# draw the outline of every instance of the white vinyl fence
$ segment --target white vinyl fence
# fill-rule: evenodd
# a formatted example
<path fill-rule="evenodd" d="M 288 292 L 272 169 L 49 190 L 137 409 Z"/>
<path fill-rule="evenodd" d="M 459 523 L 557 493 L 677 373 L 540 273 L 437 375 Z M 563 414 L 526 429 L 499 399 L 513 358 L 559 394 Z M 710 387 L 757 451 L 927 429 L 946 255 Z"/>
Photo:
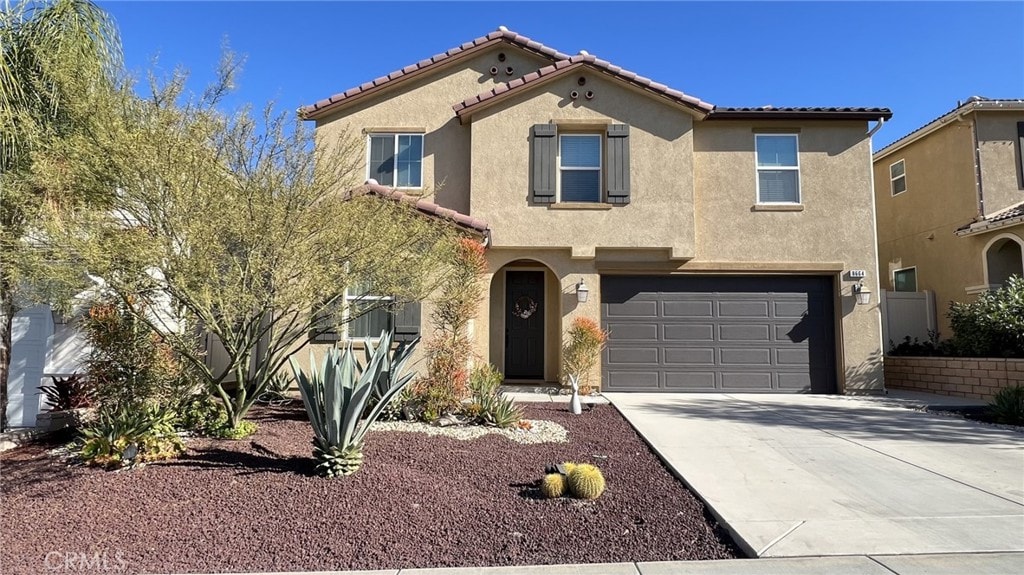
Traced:
<path fill-rule="evenodd" d="M 903 342 L 906 337 L 924 342 L 929 341 L 929 332 L 937 331 L 937 324 L 934 292 L 929 291 L 915 292 L 896 292 L 882 290 L 880 300 L 884 341 L 883 346 L 888 351 L 891 342 L 897 345 Z"/>

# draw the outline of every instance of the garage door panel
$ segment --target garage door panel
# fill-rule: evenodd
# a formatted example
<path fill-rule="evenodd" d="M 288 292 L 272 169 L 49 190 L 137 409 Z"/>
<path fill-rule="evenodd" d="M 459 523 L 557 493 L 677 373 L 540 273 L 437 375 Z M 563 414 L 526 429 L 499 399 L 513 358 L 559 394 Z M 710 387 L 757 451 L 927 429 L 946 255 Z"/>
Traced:
<path fill-rule="evenodd" d="M 656 347 L 617 347 L 608 351 L 608 365 L 631 365 L 635 364 L 648 365 L 658 365 L 659 361 L 659 349 Z"/>
<path fill-rule="evenodd" d="M 772 373 L 768 371 L 752 372 L 731 372 L 727 371 L 720 374 L 721 380 L 721 387 L 724 390 L 737 391 L 743 390 L 758 391 L 772 390 Z"/>
<path fill-rule="evenodd" d="M 779 318 L 800 318 L 806 314 L 809 309 L 809 305 L 807 301 L 774 301 L 774 317 Z"/>
<path fill-rule="evenodd" d="M 769 318 L 769 307 L 768 302 L 760 301 L 719 301 L 719 306 L 718 317 L 724 318 L 737 317 L 747 318 L 751 317 L 764 318 Z"/>
<path fill-rule="evenodd" d="M 699 300 L 694 297 L 693 301 L 664 301 L 662 305 L 663 316 L 667 318 L 707 318 L 714 317 L 714 307 L 712 302 Z"/>
<path fill-rule="evenodd" d="M 740 324 L 736 325 L 719 325 L 719 341 L 758 341 L 762 342 L 769 341 L 771 332 L 769 325 L 761 325 Z"/>
<path fill-rule="evenodd" d="M 794 373 L 782 372 L 777 374 L 778 386 L 780 390 L 795 391 L 811 391 L 812 377 L 807 373 Z"/>
<path fill-rule="evenodd" d="M 712 371 L 667 371 L 664 373 L 665 379 L 665 388 L 669 390 L 680 391 L 714 391 L 716 388 L 716 374 Z"/>
<path fill-rule="evenodd" d="M 660 373 L 656 371 L 642 371 L 618 370 L 607 374 L 607 379 L 609 387 L 619 390 L 646 391 L 657 391 L 662 387 L 660 384 Z"/>
<path fill-rule="evenodd" d="M 833 279 L 826 277 L 794 276 L 604 276 L 601 285 L 603 322 L 611 334 L 604 354 L 605 382 L 608 390 L 778 392 L 833 392 L 835 387 L 834 300 Z"/>
<path fill-rule="evenodd" d="M 658 301 L 632 301 L 609 307 L 606 314 L 608 318 L 657 318 L 659 305 Z"/>
<path fill-rule="evenodd" d="M 715 326 L 712 324 L 663 324 L 663 340 L 674 342 L 679 341 L 700 342 L 710 342 L 715 341 Z"/>
<path fill-rule="evenodd" d="M 809 351 L 807 348 L 801 349 L 776 349 L 776 364 L 780 366 L 805 366 L 809 365 Z"/>
<path fill-rule="evenodd" d="M 720 364 L 724 366 L 731 365 L 771 365 L 771 358 L 772 354 L 770 348 L 720 348 Z"/>
<path fill-rule="evenodd" d="M 616 341 L 623 342 L 647 342 L 656 341 L 658 337 L 659 323 L 630 323 L 608 322 L 605 329 L 615 334 Z"/>
<path fill-rule="evenodd" d="M 669 366 L 678 365 L 715 366 L 715 348 L 664 348 L 664 365 Z"/>

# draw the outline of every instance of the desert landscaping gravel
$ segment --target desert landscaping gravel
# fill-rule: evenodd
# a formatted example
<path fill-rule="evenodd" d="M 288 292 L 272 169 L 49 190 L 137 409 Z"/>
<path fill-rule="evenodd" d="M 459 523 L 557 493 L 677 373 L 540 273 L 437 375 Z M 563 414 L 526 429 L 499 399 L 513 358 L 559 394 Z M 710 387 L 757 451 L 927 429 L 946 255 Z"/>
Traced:
<path fill-rule="evenodd" d="M 331 570 L 716 559 L 741 556 L 694 495 L 673 477 L 612 406 L 600 405 L 579 417 L 570 415 L 563 404 L 527 404 L 525 418 L 554 422 L 568 430 L 568 442 L 520 443 L 496 433 L 469 440 L 402 431 L 373 431 L 367 437 L 364 467 L 351 477 L 329 480 L 314 476 L 310 450 L 311 430 L 300 405 L 257 411 L 261 429 L 255 436 L 241 441 L 193 439 L 182 458 L 127 471 L 108 472 L 69 463 L 48 452 L 54 445 L 22 447 L 0 455 L 0 573 L 11 575 L 60 571 L 194 573 Z M 569 460 L 594 463 L 604 470 L 607 491 L 596 502 L 540 499 L 538 487 L 545 465 Z"/>

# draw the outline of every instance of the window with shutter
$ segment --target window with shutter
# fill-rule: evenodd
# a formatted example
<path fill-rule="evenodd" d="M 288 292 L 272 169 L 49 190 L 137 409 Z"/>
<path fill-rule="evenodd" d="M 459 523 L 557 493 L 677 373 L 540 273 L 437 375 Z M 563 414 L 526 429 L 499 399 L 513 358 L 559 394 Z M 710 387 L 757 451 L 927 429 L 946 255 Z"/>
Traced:
<path fill-rule="evenodd" d="M 572 203 L 597 203 L 628 204 L 630 200 L 629 150 L 629 126 L 622 124 L 609 125 L 605 133 L 585 133 L 578 130 L 559 134 L 556 124 L 537 124 L 532 128 L 531 159 L 531 199 L 534 203 L 549 204 L 557 202 Z"/>
<path fill-rule="evenodd" d="M 800 187 L 798 149 L 798 136 L 794 134 L 755 134 L 757 180 L 756 181 L 758 204 L 799 204 L 801 200 Z"/>
<path fill-rule="evenodd" d="M 338 298 L 338 305 L 332 310 L 325 310 L 317 323 L 315 342 L 331 342 L 350 339 L 378 338 L 382 331 L 395 331 L 395 341 L 410 341 L 420 334 L 420 305 L 418 301 L 398 305 L 392 296 L 375 295 L 360 287 L 356 287 L 346 291 L 343 297 Z"/>

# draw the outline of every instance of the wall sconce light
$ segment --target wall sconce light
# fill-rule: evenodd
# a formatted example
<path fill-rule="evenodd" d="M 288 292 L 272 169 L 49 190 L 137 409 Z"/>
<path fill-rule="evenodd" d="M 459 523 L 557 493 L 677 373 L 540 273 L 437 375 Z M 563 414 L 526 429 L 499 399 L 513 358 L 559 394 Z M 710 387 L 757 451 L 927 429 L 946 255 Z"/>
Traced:
<path fill-rule="evenodd" d="M 589 293 L 589 289 L 585 284 L 583 279 L 581 278 L 578 284 L 576 284 L 576 289 L 577 301 L 580 303 L 585 303 L 588 301 Z"/>
<path fill-rule="evenodd" d="M 867 288 L 863 286 L 863 282 L 858 282 L 857 284 L 853 285 L 852 290 L 857 299 L 857 303 L 860 305 L 866 305 L 870 303 L 871 299 L 871 291 Z"/>

